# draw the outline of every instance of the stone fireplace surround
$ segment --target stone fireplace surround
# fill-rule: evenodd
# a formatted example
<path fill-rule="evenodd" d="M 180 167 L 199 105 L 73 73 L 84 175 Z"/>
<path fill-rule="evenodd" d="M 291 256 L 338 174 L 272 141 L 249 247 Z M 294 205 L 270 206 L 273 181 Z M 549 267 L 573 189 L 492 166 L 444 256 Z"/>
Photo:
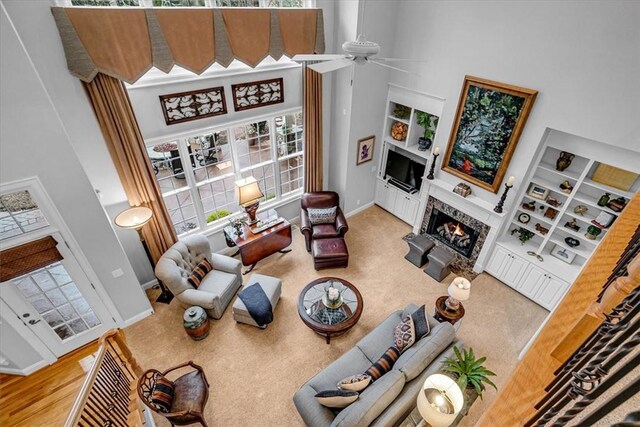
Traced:
<path fill-rule="evenodd" d="M 461 271 L 467 271 L 471 270 L 476 273 L 482 272 L 490 257 L 499 232 L 507 219 L 506 213 L 497 213 L 493 211 L 493 204 L 488 202 L 473 194 L 466 198 L 452 192 L 454 185 L 436 178 L 432 180 L 424 180 L 421 192 L 421 204 L 418 216 L 414 224 L 413 233 L 425 234 L 434 204 L 438 201 L 438 206 L 449 206 L 443 211 L 458 220 L 463 219 L 450 214 L 456 212 L 472 219 L 465 225 L 483 227 L 470 258 L 464 257 L 452 248 L 443 246 L 455 255 L 454 267 Z M 437 245 L 443 245 L 440 241 L 432 238 Z"/>
<path fill-rule="evenodd" d="M 476 219 L 462 211 L 432 196 L 429 196 L 423 220 L 420 229 L 420 234 L 425 234 L 432 239 L 436 243 L 452 253 L 455 257 L 452 267 L 457 271 L 464 271 L 473 270 L 477 260 L 486 240 L 491 227 Z M 427 233 L 429 226 L 429 222 L 432 218 L 432 213 L 437 210 L 446 214 L 457 221 L 476 231 L 477 235 L 473 248 L 469 256 L 467 257 Z"/>

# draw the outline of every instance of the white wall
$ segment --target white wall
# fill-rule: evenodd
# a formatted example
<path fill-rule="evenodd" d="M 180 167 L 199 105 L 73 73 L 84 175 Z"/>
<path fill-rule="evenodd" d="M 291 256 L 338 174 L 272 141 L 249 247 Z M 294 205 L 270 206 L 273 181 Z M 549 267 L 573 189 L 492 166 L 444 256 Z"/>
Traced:
<path fill-rule="evenodd" d="M 467 74 L 538 90 L 539 94 L 505 177 L 513 175 L 521 182 L 547 127 L 631 150 L 640 151 L 640 40 L 640 3 L 621 1 L 565 2 L 439 1 L 396 2 L 398 10 L 393 56 L 429 61 L 416 67 L 423 76 L 418 78 L 392 72 L 392 82 L 447 98 L 439 126 L 446 130 L 439 133 L 434 145 L 446 149 L 464 75 Z M 496 202 L 499 196 L 474 186 L 474 193 L 491 202 Z M 439 170 L 437 177 L 456 184 L 460 179 Z"/>
<path fill-rule="evenodd" d="M 73 87 L 72 78 L 64 65 L 53 60 L 58 56 L 63 57 L 61 46 L 53 52 L 30 52 L 25 40 L 48 42 L 47 38 L 58 38 L 55 28 L 49 28 L 51 34 L 46 35 L 47 26 L 53 22 L 45 2 L 11 2 L 4 2 L 1 16 L 0 107 L 0 181 L 5 183 L 34 176 L 38 176 L 91 266 L 97 280 L 96 286 L 102 286 L 114 303 L 122 320 L 126 321 L 150 309 L 150 304 L 142 291 L 130 264 L 71 144 L 74 137 L 79 144 L 86 139 L 81 131 L 76 134 L 69 132 L 84 116 L 78 111 L 79 116 L 72 120 L 73 114 L 68 109 L 81 99 L 81 86 L 62 94 L 62 87 Z M 35 54 L 50 57 L 52 62 L 42 62 L 42 68 L 30 61 Z M 125 273 L 120 277 L 113 279 L 111 272 L 119 268 Z M 40 80 L 45 75 L 50 84 Z M 16 18 L 15 29 L 10 21 Z M 27 26 L 27 14 L 32 22 Z M 55 88 L 58 92 L 47 92 Z"/>

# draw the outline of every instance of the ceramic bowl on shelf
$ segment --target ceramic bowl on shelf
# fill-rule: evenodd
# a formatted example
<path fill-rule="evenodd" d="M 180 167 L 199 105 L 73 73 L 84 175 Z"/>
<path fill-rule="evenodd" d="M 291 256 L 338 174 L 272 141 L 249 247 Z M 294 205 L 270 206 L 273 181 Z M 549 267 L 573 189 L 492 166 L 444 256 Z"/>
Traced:
<path fill-rule="evenodd" d="M 572 237 L 568 237 L 564 239 L 565 243 L 572 248 L 579 246 L 580 242 L 576 239 Z"/>

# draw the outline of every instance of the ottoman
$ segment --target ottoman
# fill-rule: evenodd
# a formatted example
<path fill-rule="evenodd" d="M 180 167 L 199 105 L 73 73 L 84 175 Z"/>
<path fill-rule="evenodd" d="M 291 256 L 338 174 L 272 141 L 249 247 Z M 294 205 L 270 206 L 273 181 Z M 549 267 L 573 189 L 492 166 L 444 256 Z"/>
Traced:
<path fill-rule="evenodd" d="M 312 253 L 314 261 L 314 266 L 316 270 L 327 268 L 343 267 L 347 267 L 348 263 L 349 255 L 344 238 L 340 237 L 333 238 L 317 239 L 312 241 Z"/>
<path fill-rule="evenodd" d="M 449 267 L 455 257 L 452 253 L 440 246 L 436 246 L 428 255 L 428 265 L 423 271 L 439 282 L 445 279 L 450 273 Z"/>
<path fill-rule="evenodd" d="M 413 264 L 418 267 L 422 267 L 427 261 L 427 257 L 428 253 L 432 250 L 435 245 L 433 241 L 424 235 L 417 235 L 412 239 L 407 241 L 409 248 L 409 252 L 405 255 L 405 259 L 406 259 Z"/>
<path fill-rule="evenodd" d="M 258 282 L 271 303 L 272 309 L 274 312 L 281 295 L 281 287 L 282 283 L 280 279 L 273 277 L 255 273 L 253 273 L 244 286 L 245 288 Z M 259 326 L 251 316 L 247 310 L 245 305 L 240 298 L 237 297 L 232 307 L 232 312 L 234 320 L 239 323 L 244 323 L 264 329 L 269 325 Z"/>

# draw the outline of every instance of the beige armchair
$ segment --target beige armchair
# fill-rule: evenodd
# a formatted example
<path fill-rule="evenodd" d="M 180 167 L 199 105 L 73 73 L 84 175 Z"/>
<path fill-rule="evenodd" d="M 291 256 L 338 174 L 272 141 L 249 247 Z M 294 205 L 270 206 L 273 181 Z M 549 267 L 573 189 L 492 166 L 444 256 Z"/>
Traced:
<path fill-rule="evenodd" d="M 166 285 L 185 308 L 191 306 L 199 306 L 204 308 L 210 317 L 220 319 L 234 295 L 242 285 L 241 262 L 228 256 L 211 253 L 209 242 L 206 237 L 199 235 L 192 235 L 182 239 L 169 248 L 158 261 L 155 270 L 156 277 Z M 196 265 L 206 257 L 214 269 L 206 275 L 197 290 L 186 280 Z"/>

